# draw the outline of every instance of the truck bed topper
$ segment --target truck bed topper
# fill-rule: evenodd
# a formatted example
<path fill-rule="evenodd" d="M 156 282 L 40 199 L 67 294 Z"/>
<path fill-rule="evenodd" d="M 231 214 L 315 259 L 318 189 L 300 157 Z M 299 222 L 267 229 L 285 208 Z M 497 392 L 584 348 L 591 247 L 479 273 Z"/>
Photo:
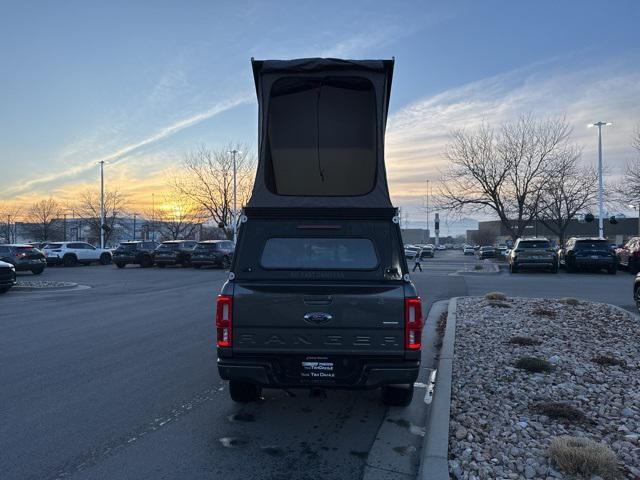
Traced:
<path fill-rule="evenodd" d="M 307 208 L 391 208 L 384 161 L 384 139 L 394 60 L 347 60 L 316 58 L 290 60 L 251 60 L 259 105 L 259 149 L 257 173 L 251 198 L 247 205 L 252 208 L 302 207 Z"/>

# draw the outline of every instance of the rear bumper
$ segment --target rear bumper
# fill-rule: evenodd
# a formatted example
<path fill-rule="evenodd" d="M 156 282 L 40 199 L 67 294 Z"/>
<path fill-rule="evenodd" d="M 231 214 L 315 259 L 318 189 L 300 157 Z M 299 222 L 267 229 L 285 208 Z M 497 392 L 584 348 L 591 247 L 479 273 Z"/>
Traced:
<path fill-rule="evenodd" d="M 553 259 L 519 259 L 514 262 L 518 267 L 529 267 L 533 268 L 538 267 L 553 267 L 557 265 L 557 261 Z"/>
<path fill-rule="evenodd" d="M 607 268 L 616 267 L 617 265 L 616 261 L 612 258 L 607 258 L 595 259 L 575 257 L 570 260 L 565 261 L 570 265 L 579 268 Z"/>
<path fill-rule="evenodd" d="M 193 258 L 192 256 L 191 260 L 191 264 L 194 265 L 199 265 L 203 266 L 212 265 L 216 265 L 216 266 L 221 264 L 221 259 L 213 258 Z"/>
<path fill-rule="evenodd" d="M 179 263 L 177 258 L 155 258 L 154 261 L 155 264 L 172 265 L 176 265 Z"/>
<path fill-rule="evenodd" d="M 27 261 L 19 261 L 14 264 L 16 271 L 30 271 L 36 269 L 41 269 L 47 266 L 47 261 L 44 259 L 37 259 L 39 260 Z"/>
<path fill-rule="evenodd" d="M 264 387 L 287 388 L 300 388 L 319 387 L 333 389 L 370 389 L 392 384 L 412 384 L 416 381 L 419 371 L 419 361 L 408 361 L 404 360 L 392 361 L 363 361 L 361 367 L 348 379 L 322 380 L 314 381 L 308 380 L 296 381 L 284 375 L 277 361 L 256 359 L 218 358 L 218 369 L 220 377 L 225 380 L 243 381 L 257 384 Z"/>
<path fill-rule="evenodd" d="M 114 255 L 111 260 L 115 263 L 128 263 L 126 264 L 133 263 L 138 263 L 136 262 L 136 258 L 135 256 L 125 255 Z"/>

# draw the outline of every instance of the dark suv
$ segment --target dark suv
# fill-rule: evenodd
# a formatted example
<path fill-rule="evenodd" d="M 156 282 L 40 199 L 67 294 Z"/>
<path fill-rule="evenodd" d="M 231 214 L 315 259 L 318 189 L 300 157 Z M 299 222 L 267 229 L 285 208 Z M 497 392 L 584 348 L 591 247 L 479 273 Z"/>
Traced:
<path fill-rule="evenodd" d="M 152 267 L 154 262 L 154 254 L 158 244 L 152 241 L 129 241 L 127 242 L 122 242 L 116 249 L 113 254 L 113 261 L 118 268 L 123 268 L 128 264 L 137 264 L 144 268 Z"/>
<path fill-rule="evenodd" d="M 233 265 L 217 301 L 216 320 L 219 376 L 228 381 L 231 399 L 241 402 L 257 400 L 263 387 L 290 388 L 350 389 L 381 388 L 383 402 L 388 405 L 409 405 L 420 366 L 423 321 L 421 301 L 409 276 L 400 230 L 398 210 L 391 205 L 384 162 L 384 137 L 393 61 L 372 60 L 362 61 L 315 58 L 284 61 L 252 61 L 259 102 L 259 159 L 252 195 L 242 214 Z"/>
<path fill-rule="evenodd" d="M 43 253 L 38 249 L 31 245 L 13 244 L 0 245 L 0 260 L 13 265 L 17 271 L 30 271 L 34 274 L 41 274 L 47 265 L 46 259 Z"/>
<path fill-rule="evenodd" d="M 611 248 L 609 242 L 605 239 L 582 237 L 573 237 L 568 240 L 563 248 L 559 250 L 559 259 L 560 265 L 565 267 L 567 272 L 574 272 L 580 269 L 587 269 L 596 270 L 605 269 L 611 274 L 615 274 L 617 270 L 617 264 L 615 252 Z"/>
<path fill-rule="evenodd" d="M 628 269 L 631 273 L 635 274 L 640 271 L 640 237 L 633 237 L 627 241 L 625 245 L 616 249 L 615 252 L 619 267 Z"/>
<path fill-rule="evenodd" d="M 0 294 L 5 293 L 12 287 L 16 284 L 16 278 L 15 267 L 11 264 L 1 261 L 0 262 Z"/>
<path fill-rule="evenodd" d="M 162 268 L 168 265 L 180 265 L 184 267 L 190 266 L 190 261 L 193 250 L 197 243 L 196 241 L 188 240 L 172 240 L 163 242 L 159 245 L 155 251 L 154 260 L 155 265 Z"/>
<path fill-rule="evenodd" d="M 234 247 L 233 242 L 226 240 L 210 240 L 198 242 L 193 251 L 191 257 L 191 265 L 195 268 L 200 268 L 203 266 L 216 266 L 227 270 L 231 265 L 234 252 Z"/>

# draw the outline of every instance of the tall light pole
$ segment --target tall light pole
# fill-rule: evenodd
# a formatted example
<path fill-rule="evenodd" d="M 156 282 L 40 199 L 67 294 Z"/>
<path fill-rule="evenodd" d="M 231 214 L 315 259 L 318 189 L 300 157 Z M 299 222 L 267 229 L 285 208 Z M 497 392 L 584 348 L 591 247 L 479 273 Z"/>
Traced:
<path fill-rule="evenodd" d="M 100 161 L 100 191 L 101 189 L 100 196 L 100 220 L 99 224 L 100 232 L 100 248 L 104 249 L 104 204 L 104 171 L 103 169 L 105 161 Z"/>
<path fill-rule="evenodd" d="M 136 218 L 138 214 L 134 212 L 133 215 L 133 239 L 135 242 L 136 238 Z"/>
<path fill-rule="evenodd" d="M 233 241 L 235 245 L 237 242 L 237 185 L 236 180 L 237 176 L 237 172 L 236 155 L 241 152 L 235 149 L 228 152 L 232 154 L 233 164 Z"/>
<path fill-rule="evenodd" d="M 603 174 L 602 151 L 602 127 L 612 125 L 612 123 L 600 121 L 589 125 L 589 127 L 598 127 L 598 189 L 599 229 L 599 238 L 604 238 L 604 226 L 603 221 L 604 211 L 603 204 Z"/>
<path fill-rule="evenodd" d="M 427 242 L 428 244 L 430 240 L 429 221 L 429 180 L 426 180 L 426 210 L 427 230 Z"/>

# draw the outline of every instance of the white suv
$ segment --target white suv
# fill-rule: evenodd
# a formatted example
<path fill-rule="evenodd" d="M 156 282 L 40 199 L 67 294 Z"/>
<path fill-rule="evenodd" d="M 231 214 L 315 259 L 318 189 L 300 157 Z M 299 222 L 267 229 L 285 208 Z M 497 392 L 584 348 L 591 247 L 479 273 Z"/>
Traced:
<path fill-rule="evenodd" d="M 65 266 L 73 266 L 79 263 L 84 264 L 89 264 L 93 262 L 98 262 L 103 265 L 111 264 L 112 256 L 110 250 L 97 248 L 85 242 L 57 242 L 53 243 L 49 243 L 42 249 L 48 265 L 62 264 Z"/>

